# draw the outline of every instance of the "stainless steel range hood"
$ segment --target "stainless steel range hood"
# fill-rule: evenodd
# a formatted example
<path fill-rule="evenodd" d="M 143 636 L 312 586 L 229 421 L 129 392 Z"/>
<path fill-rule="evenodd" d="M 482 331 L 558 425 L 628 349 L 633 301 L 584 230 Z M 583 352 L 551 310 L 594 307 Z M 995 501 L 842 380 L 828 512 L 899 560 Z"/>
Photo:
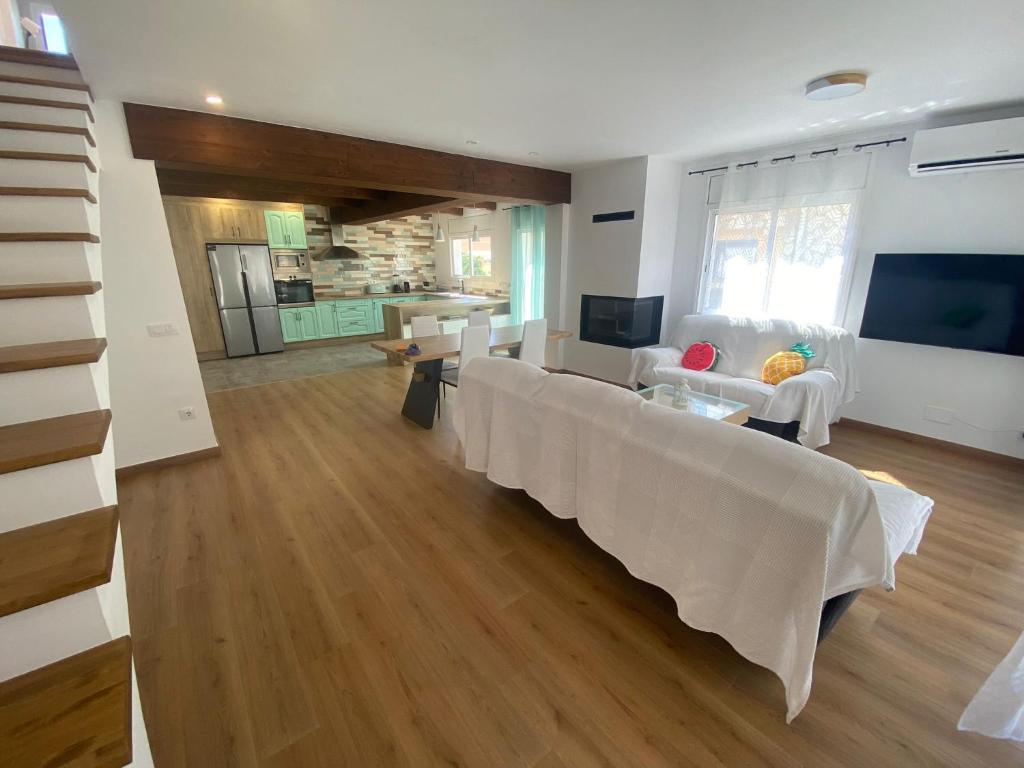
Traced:
<path fill-rule="evenodd" d="M 350 247 L 343 245 L 332 245 L 332 246 L 317 253 L 314 258 L 318 260 L 351 259 L 355 259 L 362 258 L 361 254 Z"/>

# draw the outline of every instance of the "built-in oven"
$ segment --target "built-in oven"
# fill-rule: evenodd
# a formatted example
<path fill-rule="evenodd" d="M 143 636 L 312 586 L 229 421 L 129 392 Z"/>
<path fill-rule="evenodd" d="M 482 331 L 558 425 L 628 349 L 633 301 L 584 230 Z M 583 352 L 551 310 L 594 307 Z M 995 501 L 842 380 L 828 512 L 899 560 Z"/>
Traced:
<path fill-rule="evenodd" d="M 291 278 L 289 279 L 275 279 L 274 283 L 278 306 L 288 305 L 288 306 L 313 304 L 314 300 L 313 279 Z"/>
<path fill-rule="evenodd" d="M 282 250 L 272 249 L 271 254 L 271 261 L 275 276 L 287 276 L 299 274 L 306 274 L 310 272 L 308 256 L 308 252 L 304 250 Z"/>

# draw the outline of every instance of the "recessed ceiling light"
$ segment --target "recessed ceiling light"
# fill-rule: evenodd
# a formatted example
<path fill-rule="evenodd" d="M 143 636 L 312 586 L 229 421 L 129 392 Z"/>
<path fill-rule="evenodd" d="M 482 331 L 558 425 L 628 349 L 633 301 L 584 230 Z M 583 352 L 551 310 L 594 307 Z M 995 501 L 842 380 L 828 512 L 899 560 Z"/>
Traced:
<path fill-rule="evenodd" d="M 532 151 L 528 152 L 528 155 L 532 157 L 536 157 L 540 155 L 540 153 L 535 151 Z"/>
<path fill-rule="evenodd" d="M 829 100 L 847 97 L 862 92 L 866 87 L 867 77 L 864 73 L 850 72 L 834 74 L 811 81 L 806 87 L 806 98 L 813 100 Z"/>
<path fill-rule="evenodd" d="M 205 98 L 206 103 L 213 106 L 219 106 L 223 105 L 223 100 L 221 96 L 216 94 L 208 94 Z"/>
<path fill-rule="evenodd" d="M 464 142 L 468 145 L 478 145 L 480 141 L 471 139 Z"/>

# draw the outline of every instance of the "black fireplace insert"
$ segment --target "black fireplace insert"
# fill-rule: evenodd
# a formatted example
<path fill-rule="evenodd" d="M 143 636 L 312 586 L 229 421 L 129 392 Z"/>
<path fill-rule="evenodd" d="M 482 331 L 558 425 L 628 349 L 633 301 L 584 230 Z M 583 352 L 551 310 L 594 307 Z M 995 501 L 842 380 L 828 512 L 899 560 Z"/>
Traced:
<path fill-rule="evenodd" d="M 664 296 L 635 298 L 591 295 L 583 294 L 581 303 L 580 340 L 632 349 L 658 343 L 660 339 Z"/>

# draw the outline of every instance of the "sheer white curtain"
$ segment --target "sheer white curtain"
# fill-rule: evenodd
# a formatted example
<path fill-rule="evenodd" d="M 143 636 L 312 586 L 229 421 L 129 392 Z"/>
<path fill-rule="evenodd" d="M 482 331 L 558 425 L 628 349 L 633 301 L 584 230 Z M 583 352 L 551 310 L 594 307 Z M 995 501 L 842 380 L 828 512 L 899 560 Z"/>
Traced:
<path fill-rule="evenodd" d="M 772 317 L 829 324 L 842 322 L 849 278 L 854 260 L 854 237 L 861 192 L 867 181 L 870 160 L 867 154 L 856 154 L 733 171 L 712 180 L 709 198 L 714 209 L 710 222 L 699 306 L 701 312 L 756 317 Z"/>

